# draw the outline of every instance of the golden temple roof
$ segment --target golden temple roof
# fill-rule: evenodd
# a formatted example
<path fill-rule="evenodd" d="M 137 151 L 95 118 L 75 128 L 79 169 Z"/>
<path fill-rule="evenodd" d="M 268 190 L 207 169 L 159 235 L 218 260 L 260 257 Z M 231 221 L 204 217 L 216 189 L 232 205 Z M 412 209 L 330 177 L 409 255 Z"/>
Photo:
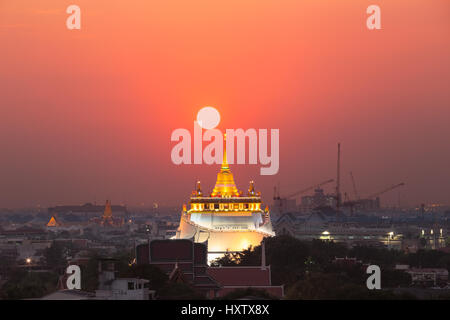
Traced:
<path fill-rule="evenodd" d="M 47 224 L 48 227 L 56 227 L 62 225 L 56 220 L 55 216 L 52 216 L 48 223 Z"/>
<path fill-rule="evenodd" d="M 224 136 L 223 159 L 222 163 L 221 168 L 217 176 L 217 180 L 214 188 L 211 194 L 212 197 L 238 197 L 240 194 L 235 184 L 234 180 L 233 175 L 230 170 L 227 160 L 226 145 L 226 133 Z"/>

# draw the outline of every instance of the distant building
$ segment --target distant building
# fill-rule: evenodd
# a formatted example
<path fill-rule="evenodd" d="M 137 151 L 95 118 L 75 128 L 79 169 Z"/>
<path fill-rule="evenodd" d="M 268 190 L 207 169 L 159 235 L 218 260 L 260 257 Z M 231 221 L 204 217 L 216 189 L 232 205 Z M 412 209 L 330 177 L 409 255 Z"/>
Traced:
<path fill-rule="evenodd" d="M 93 222 L 102 226 L 107 226 L 114 227 L 114 226 L 118 227 L 124 225 L 124 218 L 122 217 L 117 217 L 113 216 L 113 214 L 111 204 L 109 200 L 107 200 L 104 208 L 103 215 L 100 217 L 96 217 L 91 219 L 91 222 Z"/>
<path fill-rule="evenodd" d="M 4 237 L 7 238 L 11 238 L 15 237 L 20 238 L 33 239 L 37 240 L 40 239 L 46 239 L 47 235 L 45 230 L 40 228 L 34 228 L 23 226 L 15 229 L 4 230 L 0 230 L 0 238 Z"/>
<path fill-rule="evenodd" d="M 448 280 L 448 270 L 441 268 L 413 268 L 405 271 L 410 274 L 412 279 L 412 284 L 417 285 L 431 285 L 435 286 L 441 283 L 446 283 Z"/>
<path fill-rule="evenodd" d="M 298 210 L 297 206 L 296 201 L 295 199 L 282 198 L 278 196 L 275 196 L 273 200 L 273 204 L 271 207 L 271 214 L 272 218 L 277 218 L 286 213 L 291 212 L 297 212 Z"/>
<path fill-rule="evenodd" d="M 359 199 L 355 204 L 355 209 L 358 210 L 363 210 L 368 211 L 380 209 L 381 205 L 380 204 L 380 198 L 378 197 L 374 199 Z"/>
<path fill-rule="evenodd" d="M 70 214 L 87 218 L 93 217 L 97 217 L 106 210 L 104 205 L 94 205 L 90 203 L 82 205 L 56 206 L 47 208 L 50 215 L 59 214 L 60 218 L 66 215 Z M 125 206 L 117 205 L 110 205 L 111 209 L 111 213 L 115 216 L 123 216 L 127 215 L 127 209 Z"/>
<path fill-rule="evenodd" d="M 99 287 L 95 294 L 96 299 L 107 300 L 149 300 L 151 295 L 153 299 L 154 291 L 150 292 L 148 287 L 149 281 L 145 279 L 131 278 L 115 278 L 114 262 L 110 261 L 106 269 L 101 268 L 103 263 L 99 262 Z"/>
<path fill-rule="evenodd" d="M 335 207 L 336 203 L 336 198 L 334 194 L 325 194 L 323 189 L 321 188 L 316 188 L 313 195 L 311 196 L 305 196 L 301 197 L 301 199 L 300 210 L 303 212 L 307 212 L 319 207 Z"/>
<path fill-rule="evenodd" d="M 301 215 L 293 213 L 288 213 L 281 216 L 273 223 L 275 231 L 279 235 L 289 235 L 299 239 L 306 240 L 319 239 L 345 243 L 347 246 L 364 245 L 393 248 L 394 249 L 402 249 L 402 243 L 403 235 L 392 230 L 392 228 L 376 227 L 365 227 L 359 222 L 357 217 L 348 217 L 330 207 L 317 208 L 307 215 Z"/>
<path fill-rule="evenodd" d="M 439 285 L 443 285 L 447 284 L 448 278 L 449 273 L 447 269 L 441 268 L 412 268 L 408 265 L 396 265 L 395 268 L 397 270 L 401 270 L 411 275 L 412 285 L 430 287 Z"/>
<path fill-rule="evenodd" d="M 90 204 L 86 204 L 82 206 L 62 206 L 50 208 L 47 210 L 52 214 L 50 219 L 46 225 L 47 230 L 52 231 L 62 231 L 64 230 L 69 231 L 77 230 L 94 225 L 112 227 L 120 227 L 125 224 L 124 215 L 126 212 L 126 208 L 121 206 L 112 206 L 109 200 L 107 200 L 105 206 L 94 206 Z M 70 215 L 81 215 L 81 221 L 69 221 L 59 217 L 64 216 L 68 217 Z M 95 214 L 95 217 L 91 216 Z"/>
<path fill-rule="evenodd" d="M 114 259 L 104 259 L 100 261 L 98 266 L 99 270 L 99 286 L 95 293 L 78 290 L 70 290 L 66 288 L 67 275 L 65 274 L 60 277 L 58 284 L 59 290 L 41 298 L 41 300 L 148 300 L 154 297 L 154 291 L 149 290 L 149 281 L 145 279 L 133 278 L 115 278 Z M 106 268 L 103 268 L 103 264 L 106 264 Z"/>

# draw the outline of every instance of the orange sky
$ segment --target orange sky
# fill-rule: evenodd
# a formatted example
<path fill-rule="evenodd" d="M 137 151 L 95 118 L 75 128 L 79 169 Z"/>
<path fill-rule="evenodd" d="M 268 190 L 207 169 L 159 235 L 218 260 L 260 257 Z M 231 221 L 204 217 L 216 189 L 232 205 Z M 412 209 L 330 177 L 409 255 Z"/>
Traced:
<path fill-rule="evenodd" d="M 335 176 L 336 142 L 342 142 L 342 175 L 344 190 L 352 194 L 348 171 L 353 172 L 361 195 L 368 195 L 395 183 L 406 182 L 400 194 L 401 203 L 411 205 L 430 201 L 450 204 L 450 2 L 446 0 L 344 0 L 229 0 L 225 1 L 195 0 L 108 1 L 104 0 L 0 0 L 0 151 L 0 207 L 13 207 L 103 201 L 108 197 L 114 202 L 180 204 L 187 199 L 196 179 L 201 179 L 205 189 L 212 189 L 218 167 L 214 166 L 174 166 L 170 159 L 170 131 L 182 127 L 191 130 L 197 111 L 205 105 L 217 106 L 222 116 L 221 128 L 280 128 L 280 172 L 274 176 L 259 176 L 259 166 L 232 166 L 239 189 L 247 190 L 249 179 L 254 179 L 266 202 L 271 202 L 273 186 L 280 183 L 282 192 L 289 193 Z M 366 9 L 371 3 L 381 6 L 382 31 L 370 31 L 365 27 Z M 66 30 L 66 9 L 69 4 L 78 4 L 82 11 L 82 30 Z M 385 203 L 398 204 L 399 193 L 395 191 L 382 198 Z"/>

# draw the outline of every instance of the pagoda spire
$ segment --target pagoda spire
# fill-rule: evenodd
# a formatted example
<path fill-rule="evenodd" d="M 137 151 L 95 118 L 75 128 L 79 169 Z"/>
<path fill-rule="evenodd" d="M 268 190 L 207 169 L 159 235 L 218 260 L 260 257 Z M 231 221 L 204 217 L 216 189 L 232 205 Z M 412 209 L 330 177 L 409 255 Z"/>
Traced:
<path fill-rule="evenodd" d="M 106 203 L 103 215 L 103 219 L 108 219 L 112 218 L 112 210 L 111 205 L 109 200 L 106 200 Z"/>
<path fill-rule="evenodd" d="M 200 181 L 197 181 L 196 192 L 195 191 L 196 196 L 202 196 L 201 183 Z"/>
<path fill-rule="evenodd" d="M 239 196 L 239 192 L 235 184 L 233 176 L 230 169 L 227 161 L 226 144 L 226 134 L 224 134 L 224 138 L 223 159 L 221 168 L 217 176 L 217 180 L 214 188 L 211 194 L 214 197 L 219 196 L 224 197 Z"/>
<path fill-rule="evenodd" d="M 229 167 L 227 160 L 226 143 L 226 133 L 224 134 L 223 149 L 223 158 L 221 167 L 221 171 L 229 171 L 230 168 Z"/>

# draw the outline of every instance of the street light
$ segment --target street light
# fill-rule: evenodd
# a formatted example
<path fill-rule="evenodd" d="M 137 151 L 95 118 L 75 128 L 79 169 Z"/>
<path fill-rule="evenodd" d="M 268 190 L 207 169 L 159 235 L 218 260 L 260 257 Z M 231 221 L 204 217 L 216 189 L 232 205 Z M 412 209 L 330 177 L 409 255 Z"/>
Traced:
<path fill-rule="evenodd" d="M 391 231 L 391 232 L 388 233 L 388 249 L 390 249 L 390 240 L 393 239 L 394 234 L 395 233 Z"/>
<path fill-rule="evenodd" d="M 25 259 L 25 261 L 27 265 L 27 268 L 29 274 L 30 272 L 31 264 L 32 260 L 29 256 L 28 258 Z"/>

